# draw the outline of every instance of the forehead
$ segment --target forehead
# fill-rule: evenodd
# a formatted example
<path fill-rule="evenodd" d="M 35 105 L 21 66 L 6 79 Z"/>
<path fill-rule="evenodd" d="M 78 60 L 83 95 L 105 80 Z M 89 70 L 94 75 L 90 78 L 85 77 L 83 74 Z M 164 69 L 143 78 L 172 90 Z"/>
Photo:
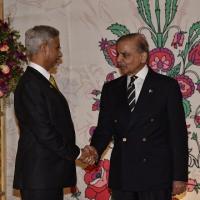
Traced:
<path fill-rule="evenodd" d="M 54 45 L 59 45 L 60 43 L 59 37 L 54 37 L 56 38 L 53 38 L 49 40 L 49 44 Z"/>
<path fill-rule="evenodd" d="M 118 41 L 117 47 L 117 51 L 122 51 L 126 50 L 128 51 L 136 49 L 134 50 L 136 50 L 138 46 L 138 42 L 137 39 L 126 39 L 124 40 L 123 40 L 119 42 Z"/>

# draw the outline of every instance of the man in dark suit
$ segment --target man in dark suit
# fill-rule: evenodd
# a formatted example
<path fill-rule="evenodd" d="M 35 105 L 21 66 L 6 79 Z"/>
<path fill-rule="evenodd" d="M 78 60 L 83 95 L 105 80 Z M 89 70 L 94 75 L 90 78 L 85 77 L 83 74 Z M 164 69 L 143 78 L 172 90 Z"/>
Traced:
<path fill-rule="evenodd" d="M 63 199 L 63 187 L 76 186 L 76 175 L 75 160 L 84 155 L 80 153 L 79 147 L 75 143 L 75 132 L 68 104 L 65 98 L 58 89 L 50 74 L 50 70 L 61 62 L 62 54 L 60 50 L 59 31 L 53 27 L 47 26 L 35 26 L 27 31 L 25 37 L 25 43 L 29 60 L 29 65 L 18 83 L 14 96 L 14 106 L 20 132 L 16 162 L 14 180 L 14 188 L 20 189 L 22 200 L 59 200 Z"/>
<path fill-rule="evenodd" d="M 104 84 L 102 91 L 98 124 L 91 140 L 91 147 L 85 147 L 96 153 L 100 157 L 111 140 L 113 139 L 114 145 L 110 160 L 110 165 L 109 186 L 112 190 L 112 200 L 171 200 L 172 195 L 180 194 L 186 190 L 186 184 L 188 176 L 187 166 L 188 160 L 187 133 L 184 112 L 182 104 L 182 97 L 178 83 L 173 79 L 166 76 L 155 73 L 146 64 L 148 59 L 149 51 L 148 43 L 143 35 L 138 33 L 135 33 L 120 37 L 117 42 L 117 63 L 123 76 Z M 87 157 L 84 161 L 90 164 L 94 161 Z"/>

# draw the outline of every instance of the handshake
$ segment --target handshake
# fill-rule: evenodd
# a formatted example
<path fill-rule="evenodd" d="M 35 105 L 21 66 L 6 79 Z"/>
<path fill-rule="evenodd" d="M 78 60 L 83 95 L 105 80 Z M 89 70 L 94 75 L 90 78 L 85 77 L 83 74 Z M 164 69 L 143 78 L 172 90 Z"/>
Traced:
<path fill-rule="evenodd" d="M 79 158 L 80 161 L 86 164 L 90 165 L 94 165 L 98 160 L 98 154 L 96 150 L 93 146 L 87 145 L 82 149 L 81 150 L 81 154 Z"/>

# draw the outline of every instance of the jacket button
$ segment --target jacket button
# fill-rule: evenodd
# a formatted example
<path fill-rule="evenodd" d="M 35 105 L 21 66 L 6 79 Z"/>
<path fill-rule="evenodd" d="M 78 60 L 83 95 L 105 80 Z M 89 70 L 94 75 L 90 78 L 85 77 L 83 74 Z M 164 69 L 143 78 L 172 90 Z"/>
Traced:
<path fill-rule="evenodd" d="M 116 123 L 119 121 L 116 119 L 113 121 Z"/>
<path fill-rule="evenodd" d="M 143 159 L 144 164 L 147 160 L 146 158 L 143 158 Z"/>
<path fill-rule="evenodd" d="M 142 141 L 145 142 L 148 140 L 144 137 L 143 139 L 142 137 Z"/>
<path fill-rule="evenodd" d="M 150 118 L 150 122 L 152 123 L 156 120 L 154 118 Z"/>
<path fill-rule="evenodd" d="M 122 137 L 122 141 L 125 142 L 127 141 L 127 138 L 124 137 L 123 139 Z"/>

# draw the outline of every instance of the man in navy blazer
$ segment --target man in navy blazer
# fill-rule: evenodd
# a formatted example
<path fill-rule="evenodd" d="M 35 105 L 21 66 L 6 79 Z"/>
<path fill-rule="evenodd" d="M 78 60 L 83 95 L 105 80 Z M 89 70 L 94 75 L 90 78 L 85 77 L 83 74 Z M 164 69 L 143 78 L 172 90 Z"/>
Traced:
<path fill-rule="evenodd" d="M 63 200 L 63 187 L 70 187 L 76 185 L 76 175 L 75 160 L 82 155 L 79 148 L 75 143 L 75 132 L 68 104 L 65 98 L 55 85 L 55 82 L 50 82 L 50 70 L 61 62 L 61 58 L 62 54 L 60 50 L 59 31 L 51 26 L 34 26 L 26 32 L 25 39 L 25 43 L 29 60 L 29 65 L 18 83 L 14 96 L 14 106 L 20 132 L 16 160 L 14 180 L 14 188 L 20 189 L 22 200 Z"/>
<path fill-rule="evenodd" d="M 102 90 L 99 118 L 97 127 L 92 137 L 90 147 L 85 147 L 96 153 L 100 157 L 111 140 L 113 140 L 114 144 L 110 160 L 110 165 L 109 186 L 112 191 L 112 200 L 171 200 L 172 195 L 180 194 L 186 190 L 186 185 L 188 177 L 188 172 L 187 168 L 188 160 L 188 155 L 187 132 L 184 111 L 182 104 L 182 96 L 177 81 L 169 77 L 154 72 L 147 66 L 147 62 L 149 54 L 149 46 L 144 36 L 138 33 L 135 33 L 120 37 L 117 42 L 117 60 L 118 66 L 122 74 L 122 76 L 112 81 L 105 83 Z M 127 89 L 133 75 L 135 76 L 134 87 L 134 97 L 135 105 L 133 109 L 128 105 Z M 90 158 L 86 158 L 85 162 L 91 164 L 95 161 Z"/>

